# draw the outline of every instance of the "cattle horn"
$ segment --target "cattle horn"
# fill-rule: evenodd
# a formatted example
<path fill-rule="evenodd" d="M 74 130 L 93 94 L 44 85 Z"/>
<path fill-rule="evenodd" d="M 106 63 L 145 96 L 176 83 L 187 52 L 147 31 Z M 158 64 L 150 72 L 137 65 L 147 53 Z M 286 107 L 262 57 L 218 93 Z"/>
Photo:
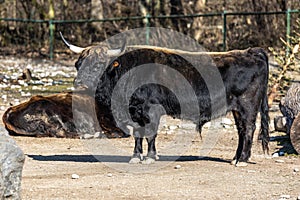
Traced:
<path fill-rule="evenodd" d="M 59 32 L 62 39 L 64 43 L 72 52 L 77 53 L 82 53 L 83 50 L 85 50 L 85 48 L 80 47 L 73 45 L 66 41 L 61 32 Z"/>
<path fill-rule="evenodd" d="M 119 56 L 125 52 L 126 48 L 126 38 L 123 42 L 122 46 L 120 48 L 116 49 L 110 49 L 107 51 L 107 55 L 111 57 L 114 57 Z"/>

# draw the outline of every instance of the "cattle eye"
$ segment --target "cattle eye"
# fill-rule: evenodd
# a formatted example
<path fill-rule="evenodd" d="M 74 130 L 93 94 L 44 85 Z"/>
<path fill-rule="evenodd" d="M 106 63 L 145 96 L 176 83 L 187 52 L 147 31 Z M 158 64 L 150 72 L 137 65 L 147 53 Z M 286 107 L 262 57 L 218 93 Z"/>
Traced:
<path fill-rule="evenodd" d="M 114 61 L 112 64 L 113 67 L 119 67 L 120 63 L 118 61 Z"/>

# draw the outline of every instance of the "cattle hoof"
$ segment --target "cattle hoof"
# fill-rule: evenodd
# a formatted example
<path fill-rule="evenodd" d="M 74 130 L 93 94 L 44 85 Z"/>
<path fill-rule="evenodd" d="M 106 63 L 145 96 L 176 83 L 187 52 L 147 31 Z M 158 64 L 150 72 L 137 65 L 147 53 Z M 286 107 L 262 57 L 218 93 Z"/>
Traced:
<path fill-rule="evenodd" d="M 146 157 L 142 162 L 142 164 L 148 165 L 151 164 L 155 163 L 155 159 L 150 157 Z"/>
<path fill-rule="evenodd" d="M 248 163 L 246 162 L 237 162 L 236 164 L 236 159 L 235 159 L 233 160 L 232 160 L 230 164 L 233 165 L 235 165 L 237 167 L 244 167 L 248 166 Z"/>
<path fill-rule="evenodd" d="M 129 164 L 137 164 L 141 163 L 141 159 L 137 157 L 134 157 L 130 159 Z"/>
<path fill-rule="evenodd" d="M 230 164 L 232 165 L 236 165 L 236 159 L 232 160 Z"/>
<path fill-rule="evenodd" d="M 238 163 L 234 165 L 237 167 L 245 167 L 249 165 L 245 162 L 238 162 Z"/>
<path fill-rule="evenodd" d="M 159 156 L 157 154 L 155 157 L 155 160 L 159 160 Z"/>

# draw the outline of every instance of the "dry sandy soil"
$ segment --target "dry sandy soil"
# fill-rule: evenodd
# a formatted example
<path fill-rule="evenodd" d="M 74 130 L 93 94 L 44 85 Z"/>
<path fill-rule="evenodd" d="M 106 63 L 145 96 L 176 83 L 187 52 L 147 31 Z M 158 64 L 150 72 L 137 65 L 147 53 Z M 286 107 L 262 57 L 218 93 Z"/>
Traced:
<path fill-rule="evenodd" d="M 148 165 L 139 164 L 135 165 L 128 164 L 134 143 L 133 138 L 102 140 L 88 140 L 45 138 L 19 137 L 13 137 L 26 155 L 22 181 L 22 199 L 29 199 L 213 199 L 281 199 L 285 198 L 296 199 L 300 194 L 300 172 L 296 171 L 300 169 L 300 157 L 294 154 L 288 146 L 288 142 L 282 142 L 284 137 L 278 137 L 279 133 L 273 132 L 269 157 L 263 154 L 260 143 L 256 141 L 258 130 L 256 132 L 252 152 L 251 163 L 246 167 L 235 167 L 230 164 L 237 146 L 237 132 L 232 126 L 226 129 L 218 126 L 204 129 L 201 140 L 191 124 L 168 118 L 164 118 L 162 125 L 175 125 L 180 124 L 182 128 L 175 129 L 171 134 L 160 128 L 157 147 L 161 159 L 154 164 Z M 284 156 L 273 158 L 272 154 L 279 151 L 286 152 Z M 271 118 L 279 113 L 274 106 L 276 112 L 271 112 Z M 80 176 L 72 179 L 72 174 Z M 9 105 L 3 104 L 5 109 Z"/>

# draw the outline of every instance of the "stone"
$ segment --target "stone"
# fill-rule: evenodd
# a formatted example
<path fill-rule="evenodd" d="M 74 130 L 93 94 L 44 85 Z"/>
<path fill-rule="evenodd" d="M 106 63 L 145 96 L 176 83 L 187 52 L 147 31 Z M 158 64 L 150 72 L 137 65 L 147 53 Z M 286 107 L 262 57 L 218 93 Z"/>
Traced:
<path fill-rule="evenodd" d="M 80 176 L 76 174 L 72 174 L 71 177 L 73 179 L 79 179 L 80 177 Z"/>
<path fill-rule="evenodd" d="M 277 152 L 273 154 L 272 157 L 275 158 L 279 157 L 279 153 Z"/>
<path fill-rule="evenodd" d="M 232 126 L 225 124 L 223 124 L 223 126 L 225 129 L 229 129 L 233 127 Z"/>
<path fill-rule="evenodd" d="M 282 160 L 275 160 L 276 163 L 284 163 L 286 161 Z"/>
<path fill-rule="evenodd" d="M 294 168 L 293 172 L 294 171 L 295 172 L 299 172 L 299 168 Z"/>
<path fill-rule="evenodd" d="M 95 132 L 94 137 L 95 138 L 100 138 L 101 136 L 101 132 Z"/>
<path fill-rule="evenodd" d="M 22 172 L 25 159 L 24 153 L 22 151 L 17 145 L 13 139 L 7 135 L 6 131 L 2 131 L 2 127 L 0 130 L 0 153 L 1 151 L 0 158 L 0 199 L 21 199 L 21 186 Z"/>
<path fill-rule="evenodd" d="M 169 130 L 173 130 L 178 129 L 178 126 L 174 125 L 170 125 L 169 128 Z"/>
<path fill-rule="evenodd" d="M 108 177 L 112 177 L 114 175 L 110 173 L 107 174 Z"/>
<path fill-rule="evenodd" d="M 83 138 L 86 139 L 90 139 L 94 138 L 94 135 L 90 134 L 84 134 Z"/>
<path fill-rule="evenodd" d="M 181 167 L 181 165 L 177 165 L 173 168 L 178 169 L 182 168 Z"/>
<path fill-rule="evenodd" d="M 227 118 L 222 118 L 222 122 L 220 122 L 224 125 L 229 125 L 229 126 L 233 125 L 233 121 L 231 119 Z"/>
<path fill-rule="evenodd" d="M 297 200 L 300 200 L 300 194 L 297 198 Z"/>
<path fill-rule="evenodd" d="M 277 131 L 282 132 L 286 132 L 287 130 L 286 124 L 287 120 L 286 122 L 286 117 L 282 116 L 276 116 L 274 119 L 274 129 Z"/>

